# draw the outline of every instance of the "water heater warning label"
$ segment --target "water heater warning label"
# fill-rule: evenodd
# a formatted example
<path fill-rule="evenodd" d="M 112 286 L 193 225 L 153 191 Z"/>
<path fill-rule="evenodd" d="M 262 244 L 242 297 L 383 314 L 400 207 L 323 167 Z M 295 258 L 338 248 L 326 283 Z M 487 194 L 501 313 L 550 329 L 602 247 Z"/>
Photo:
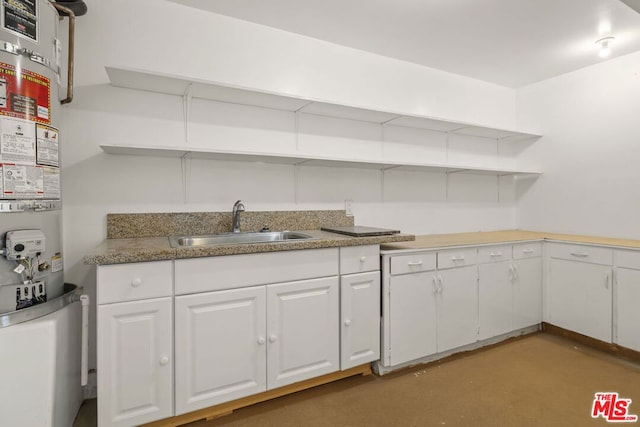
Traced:
<path fill-rule="evenodd" d="M 3 28 L 21 36 L 37 41 L 38 37 L 37 30 L 37 2 L 34 0 L 2 0 L 2 24 Z"/>
<path fill-rule="evenodd" d="M 50 124 L 50 109 L 51 105 L 50 92 L 50 80 L 46 77 L 23 68 L 18 72 L 13 65 L 0 62 L 0 115 L 15 117 L 34 121 L 46 124 Z"/>
<path fill-rule="evenodd" d="M 43 198 L 45 194 L 44 187 L 44 168 L 41 166 L 32 166 L 9 164 L 2 164 L 2 178 L 3 182 L 2 189 L 2 198 L 7 199 L 34 199 Z"/>

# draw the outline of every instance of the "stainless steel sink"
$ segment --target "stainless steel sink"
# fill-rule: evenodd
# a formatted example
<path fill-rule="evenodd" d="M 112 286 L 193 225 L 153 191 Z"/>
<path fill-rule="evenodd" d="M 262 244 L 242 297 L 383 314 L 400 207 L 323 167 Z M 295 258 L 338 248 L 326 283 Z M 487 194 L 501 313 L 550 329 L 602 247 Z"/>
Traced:
<path fill-rule="evenodd" d="M 298 232 L 288 231 L 280 231 L 278 232 L 260 232 L 232 233 L 192 236 L 172 236 L 169 238 L 171 247 L 175 248 L 184 247 L 192 247 L 222 244 L 242 244 L 269 243 L 293 241 L 307 240 L 316 239 L 312 236 Z"/>

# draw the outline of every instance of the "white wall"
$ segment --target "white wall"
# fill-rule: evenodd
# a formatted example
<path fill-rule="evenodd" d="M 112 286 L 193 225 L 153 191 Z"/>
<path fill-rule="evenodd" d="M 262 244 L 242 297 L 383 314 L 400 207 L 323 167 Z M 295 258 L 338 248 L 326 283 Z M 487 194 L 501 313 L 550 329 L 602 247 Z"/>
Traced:
<path fill-rule="evenodd" d="M 511 89 L 385 57 L 190 8 L 163 0 L 110 1 L 88 0 L 90 13 L 78 20 L 78 85 L 90 85 L 107 82 L 104 65 L 123 66 L 224 83 L 351 105 L 413 113 L 513 129 L 515 122 L 515 93 Z"/>
<path fill-rule="evenodd" d="M 640 180 L 640 127 L 637 122 L 640 115 L 640 53 L 634 53 L 529 86 L 518 91 L 519 120 L 526 125 L 539 126 L 544 137 L 535 144 L 527 154 L 543 165 L 543 176 L 521 197 L 517 214 L 520 227 L 528 229 L 640 239 L 640 199 L 635 188 Z"/>
<path fill-rule="evenodd" d="M 62 109 L 65 280 L 81 284 L 95 297 L 95 268 L 83 265 L 82 257 L 105 238 L 107 212 L 228 211 L 236 199 L 243 199 L 247 210 L 343 209 L 345 199 L 352 199 L 357 224 L 398 228 L 410 233 L 434 233 L 511 228 L 517 226 L 514 180 L 490 176 L 397 171 L 284 166 L 194 159 L 187 163 L 187 179 L 183 183 L 181 159 L 106 155 L 99 144 L 184 145 L 183 99 L 175 96 L 110 87 L 104 66 L 124 66 L 365 107 L 404 112 L 506 128 L 515 128 L 515 91 L 503 87 L 196 10 L 165 1 L 151 0 L 87 0 L 90 12 L 77 20 L 75 100 Z M 383 139 L 380 126 L 351 121 L 324 119 L 317 116 L 302 116 L 297 139 L 294 114 L 194 99 L 190 124 L 190 145 L 285 152 L 298 148 L 305 152 L 365 157 L 375 152 L 393 159 L 411 156 L 433 162 L 448 155 L 461 162 L 470 161 L 492 167 L 500 148 L 495 141 L 456 137 L 445 143 L 444 135 L 427 131 L 388 128 Z"/>

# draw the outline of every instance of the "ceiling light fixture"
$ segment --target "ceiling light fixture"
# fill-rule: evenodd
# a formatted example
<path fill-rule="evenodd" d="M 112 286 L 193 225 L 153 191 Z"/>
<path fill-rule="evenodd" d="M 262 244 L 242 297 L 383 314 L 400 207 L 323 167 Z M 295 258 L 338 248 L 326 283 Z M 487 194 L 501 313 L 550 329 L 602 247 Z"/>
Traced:
<path fill-rule="evenodd" d="M 616 38 L 612 36 L 608 36 L 600 39 L 595 42 L 596 45 L 599 45 L 600 48 L 599 53 L 599 57 L 604 58 L 608 57 L 611 53 L 610 45 L 615 39 Z"/>

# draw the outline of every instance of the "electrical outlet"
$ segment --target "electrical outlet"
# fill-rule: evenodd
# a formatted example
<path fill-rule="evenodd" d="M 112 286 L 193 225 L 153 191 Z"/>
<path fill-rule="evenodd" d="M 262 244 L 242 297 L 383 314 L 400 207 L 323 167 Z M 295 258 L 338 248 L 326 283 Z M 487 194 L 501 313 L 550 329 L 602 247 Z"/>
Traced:
<path fill-rule="evenodd" d="M 352 199 L 345 199 L 345 207 L 346 215 L 349 216 L 353 216 L 353 211 L 352 207 L 353 201 Z"/>

